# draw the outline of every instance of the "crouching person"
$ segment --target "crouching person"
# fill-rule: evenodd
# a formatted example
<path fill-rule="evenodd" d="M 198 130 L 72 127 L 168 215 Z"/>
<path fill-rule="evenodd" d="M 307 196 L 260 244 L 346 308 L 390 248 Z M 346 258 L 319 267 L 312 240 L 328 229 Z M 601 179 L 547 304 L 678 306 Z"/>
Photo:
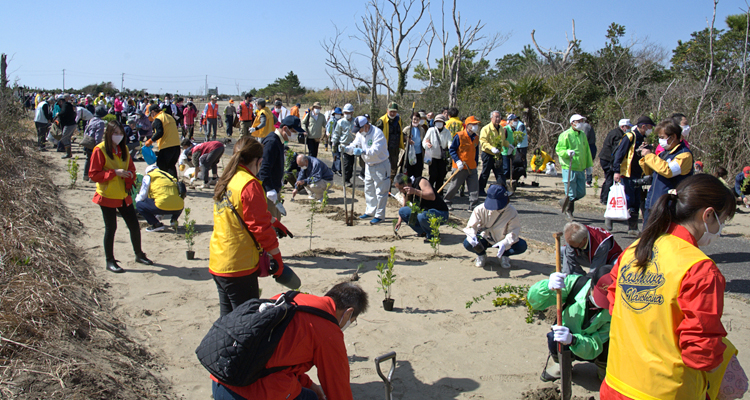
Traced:
<path fill-rule="evenodd" d="M 395 176 L 395 185 L 398 190 L 404 194 L 404 204 L 399 210 L 399 218 L 395 228 L 399 230 L 404 220 L 417 233 L 419 237 L 426 237 L 425 242 L 427 242 L 431 239 L 430 216 L 434 216 L 441 219 L 441 225 L 446 223 L 449 217 L 448 207 L 444 201 L 441 194 L 437 193 L 427 179 L 420 176 L 414 176 L 408 177 L 406 174 L 400 173 Z M 411 218 L 412 208 L 406 205 L 407 201 L 416 202 L 422 210 L 415 218 Z"/>
<path fill-rule="evenodd" d="M 315 157 L 312 156 L 298 155 L 296 161 L 300 169 L 297 178 L 296 187 L 304 187 L 309 192 L 309 198 L 319 201 L 323 199 L 325 193 L 332 184 L 333 178 L 333 173 L 328 166 Z M 293 197 L 298 193 L 296 188 L 293 192 Z"/>
<path fill-rule="evenodd" d="M 610 273 L 612 266 L 604 266 L 597 269 L 591 274 L 585 276 L 560 273 L 552 273 L 549 279 L 538 282 L 530 288 L 527 297 L 529 305 L 535 310 L 543 310 L 556 304 L 556 290 L 561 289 L 563 306 L 562 315 L 564 326 L 552 325 L 552 331 L 547 333 L 547 341 L 553 364 L 545 368 L 540 377 L 542 381 L 554 381 L 561 377 L 558 354 L 558 343 L 562 343 L 564 351 L 568 349 L 572 352 L 572 360 L 594 362 L 598 368 L 597 374 L 600 381 L 604 378 L 606 371 L 610 325 L 609 302 L 607 298 L 607 289 L 613 282 Z"/>
<path fill-rule="evenodd" d="M 608 231 L 597 227 L 584 225 L 577 222 L 570 222 L 565 225 L 563 232 L 565 240 L 568 244 L 564 248 L 562 270 L 563 273 L 568 274 L 585 275 L 586 273 L 582 267 L 589 267 L 589 273 L 593 273 L 598 268 L 604 265 L 608 265 L 611 267 L 615 263 L 622 252 L 621 248 L 615 240 L 614 236 Z"/>
<path fill-rule="evenodd" d="M 161 170 L 155 164 L 149 166 L 146 170 L 146 174 L 143 178 L 140 190 L 136 198 L 136 209 L 146 220 L 150 226 L 145 230 L 148 232 L 157 232 L 165 230 L 166 226 L 155 216 L 159 215 L 171 215 L 171 220 L 170 224 L 175 231 L 178 225 L 178 220 L 184 207 L 184 203 L 183 199 L 180 195 L 177 179 L 166 172 Z"/>
<path fill-rule="evenodd" d="M 350 373 L 343 331 L 363 313 L 368 309 L 368 294 L 360 287 L 350 282 L 342 282 L 333 287 L 322 297 L 299 293 L 294 296 L 293 300 L 297 305 L 315 308 L 315 314 L 298 309 L 285 329 L 275 350 L 265 365 L 265 370 L 280 369 L 246 386 L 233 386 L 222 383 L 212 375 L 213 385 L 212 391 L 214 400 L 262 399 L 269 400 L 321 400 L 325 399 L 348 400 L 353 399 L 350 384 Z M 306 374 L 314 365 L 317 369 L 319 386 Z M 321 312 L 328 314 L 325 318 L 317 314 Z"/>
<path fill-rule="evenodd" d="M 468 235 L 463 244 L 466 249 L 477 254 L 475 265 L 479 267 L 484 267 L 486 260 L 486 252 L 489 247 L 497 248 L 502 267 L 507 269 L 511 267 L 508 256 L 522 254 L 527 250 L 527 243 L 519 237 L 521 227 L 519 215 L 516 209 L 509 204 L 509 194 L 503 185 L 491 185 L 487 192 L 485 202 L 474 209 L 466 227 L 463 231 Z"/>

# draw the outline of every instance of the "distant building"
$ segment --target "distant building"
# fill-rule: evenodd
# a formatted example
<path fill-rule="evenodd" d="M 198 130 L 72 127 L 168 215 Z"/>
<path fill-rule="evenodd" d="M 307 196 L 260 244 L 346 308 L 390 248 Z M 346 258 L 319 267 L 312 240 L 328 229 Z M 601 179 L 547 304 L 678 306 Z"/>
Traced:
<path fill-rule="evenodd" d="M 214 88 L 209 88 L 208 91 L 207 95 L 209 96 L 213 95 L 217 95 L 219 94 L 218 87 Z"/>

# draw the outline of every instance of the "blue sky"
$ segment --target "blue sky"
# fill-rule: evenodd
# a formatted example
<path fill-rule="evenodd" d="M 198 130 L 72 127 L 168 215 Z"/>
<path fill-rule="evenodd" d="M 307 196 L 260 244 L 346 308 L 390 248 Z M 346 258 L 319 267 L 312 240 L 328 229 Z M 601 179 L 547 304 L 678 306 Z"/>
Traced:
<path fill-rule="evenodd" d="M 3 20 L 0 26 L 0 51 L 9 54 L 9 77 L 23 85 L 51 88 L 62 87 L 62 70 L 66 69 L 65 86 L 78 88 L 91 83 L 111 81 L 118 87 L 125 72 L 125 87 L 160 92 L 195 93 L 202 89 L 207 75 L 209 87 L 219 86 L 219 92 L 233 94 L 253 88 L 261 88 L 292 70 L 298 75 L 303 86 L 320 89 L 333 84 L 326 73 L 325 54 L 319 43 L 335 34 L 334 23 L 348 34 L 353 34 L 365 7 L 365 0 L 304 2 L 294 0 L 285 2 L 229 1 L 216 2 L 185 0 L 178 2 L 139 1 L 111 2 L 85 0 L 72 2 L 8 2 L 3 7 Z M 492 61 L 508 53 L 515 53 L 531 42 L 530 33 L 535 28 L 537 41 L 544 47 L 564 47 L 566 31 L 570 35 L 572 18 L 576 19 L 576 34 L 585 50 L 592 51 L 603 46 L 607 26 L 613 21 L 626 26 L 626 38 L 648 39 L 670 50 L 681 40 L 689 40 L 691 32 L 706 28 L 712 12 L 712 0 L 655 1 L 651 0 L 612 1 L 606 0 L 501 2 L 497 1 L 458 0 L 463 21 L 474 23 L 480 19 L 486 24 L 485 33 L 511 33 L 509 40 L 489 55 Z M 743 0 L 721 0 L 717 12 L 717 28 L 724 29 L 726 15 L 742 13 Z M 364 51 L 360 43 L 347 40 L 349 50 Z M 440 1 L 432 1 L 431 12 L 439 19 Z M 410 78 L 409 89 L 420 89 L 422 83 Z M 358 58 L 360 69 L 365 71 L 367 59 Z M 423 60 L 425 52 L 421 50 L 416 60 Z"/>

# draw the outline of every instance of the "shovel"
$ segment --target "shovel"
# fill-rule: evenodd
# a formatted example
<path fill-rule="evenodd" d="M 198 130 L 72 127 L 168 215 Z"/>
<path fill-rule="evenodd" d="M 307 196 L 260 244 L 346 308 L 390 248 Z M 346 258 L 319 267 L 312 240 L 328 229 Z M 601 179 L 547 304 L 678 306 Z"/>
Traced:
<path fill-rule="evenodd" d="M 358 161 L 355 156 L 352 174 L 352 181 L 351 204 L 351 211 L 345 201 L 345 220 L 347 226 L 354 226 L 354 207 L 355 191 L 357 179 L 357 165 Z M 346 192 L 346 188 L 344 184 L 344 192 Z"/>
<path fill-rule="evenodd" d="M 461 170 L 456 169 L 456 170 L 444 183 L 437 191 L 436 193 L 439 193 L 443 191 L 443 190 L 450 182 L 459 172 Z"/>
<path fill-rule="evenodd" d="M 345 183 L 347 183 L 342 181 L 343 194 L 344 202 L 345 220 L 345 224 L 348 226 L 352 226 L 353 222 L 350 218 L 349 211 L 349 209 L 347 201 L 347 189 Z M 354 199 L 352 197 L 352 203 Z"/>
<path fill-rule="evenodd" d="M 384 382 L 385 386 L 385 400 L 392 400 L 392 390 L 393 392 L 392 380 L 395 369 L 396 363 L 396 352 L 390 352 L 386 354 L 375 358 L 376 368 L 378 374 Z M 388 373 L 387 377 L 381 372 L 380 364 L 388 360 L 392 360 L 390 371 Z"/>
<path fill-rule="evenodd" d="M 570 400 L 572 393 L 572 363 L 570 350 L 567 346 L 563 346 L 562 343 L 558 342 L 558 359 L 561 371 L 561 396 L 562 400 Z M 561 240 L 562 232 L 557 232 L 553 234 L 555 240 L 556 252 L 556 272 L 561 272 Z M 562 313 L 562 293 L 561 289 L 557 289 L 557 325 L 563 326 Z"/>

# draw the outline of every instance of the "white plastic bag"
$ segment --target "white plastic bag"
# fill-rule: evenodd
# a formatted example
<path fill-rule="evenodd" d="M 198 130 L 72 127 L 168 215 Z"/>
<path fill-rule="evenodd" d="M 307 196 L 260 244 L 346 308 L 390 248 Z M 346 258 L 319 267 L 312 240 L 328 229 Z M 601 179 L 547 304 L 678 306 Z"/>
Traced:
<path fill-rule="evenodd" d="M 427 152 L 425 148 L 424 155 L 424 161 L 423 159 L 424 164 L 429 165 L 431 165 L 432 159 L 430 152 Z"/>
<path fill-rule="evenodd" d="M 608 196 L 608 200 L 606 210 L 604 216 L 606 219 L 615 220 L 629 220 L 629 215 L 627 202 L 623 185 L 620 183 L 614 183 L 611 187 Z"/>
<path fill-rule="evenodd" d="M 415 165 L 417 161 L 416 155 L 416 151 L 413 145 L 409 147 L 408 155 L 409 165 Z"/>
<path fill-rule="evenodd" d="M 545 169 L 545 173 L 546 175 L 555 176 L 555 178 L 558 174 L 556 170 L 555 164 L 552 162 L 548 162 L 546 165 Z"/>

